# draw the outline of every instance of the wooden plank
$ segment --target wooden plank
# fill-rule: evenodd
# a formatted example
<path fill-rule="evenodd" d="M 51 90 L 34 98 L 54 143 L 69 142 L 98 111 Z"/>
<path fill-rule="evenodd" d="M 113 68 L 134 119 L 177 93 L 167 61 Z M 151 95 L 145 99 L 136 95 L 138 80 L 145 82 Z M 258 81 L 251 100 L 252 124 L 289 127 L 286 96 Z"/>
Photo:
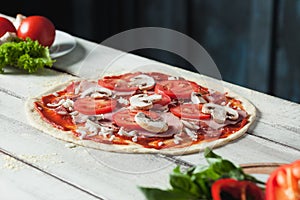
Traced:
<path fill-rule="evenodd" d="M 1 90 L 2 92 L 11 93 L 9 94 L 21 98 L 27 98 L 31 96 L 35 96 L 43 92 L 52 86 L 56 84 L 60 84 L 76 78 L 76 77 L 69 75 L 65 73 L 58 72 L 47 68 L 38 72 L 34 74 L 27 74 L 27 73 L 15 68 L 7 68 L 4 74 L 0 74 Z"/>
<path fill-rule="evenodd" d="M 7 155 L 0 153 L 0 189 L 1 199 L 7 199 L 11 200 L 16 199 L 46 200 L 59 199 L 63 200 L 72 199 L 97 199 L 92 196 L 75 188 L 56 179 L 44 173 L 26 165 L 23 163 Z"/>
<path fill-rule="evenodd" d="M 300 151 L 292 149 L 288 147 L 285 147 L 279 144 L 272 142 L 266 140 L 252 135 L 247 134 L 240 139 L 232 142 L 220 148 L 215 149 L 214 151 L 223 157 L 232 161 L 238 164 L 261 163 L 289 163 L 293 161 L 298 160 L 300 156 Z M 206 163 L 202 153 L 198 154 L 187 155 L 179 157 L 181 159 L 192 164 L 202 164 Z"/>
<path fill-rule="evenodd" d="M 139 56 L 125 52 L 99 44 L 98 44 L 78 38 L 76 38 L 77 44 L 76 48 L 71 53 L 57 59 L 54 68 L 67 73 L 84 78 L 96 78 L 101 77 L 107 74 L 113 74 L 111 73 L 119 74 L 123 72 L 124 70 L 127 71 L 148 70 L 146 69 L 159 70 L 162 64 L 154 60 L 149 59 Z"/>

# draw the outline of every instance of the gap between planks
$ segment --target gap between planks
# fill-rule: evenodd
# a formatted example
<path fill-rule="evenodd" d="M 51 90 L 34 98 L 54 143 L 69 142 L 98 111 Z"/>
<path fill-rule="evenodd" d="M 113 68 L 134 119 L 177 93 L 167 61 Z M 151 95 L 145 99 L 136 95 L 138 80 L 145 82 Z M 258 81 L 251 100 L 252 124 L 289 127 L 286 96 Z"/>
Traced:
<path fill-rule="evenodd" d="M 295 150 L 300 152 L 300 149 L 286 144 L 272 140 L 272 139 L 265 137 L 254 134 L 255 133 L 246 132 L 246 134 L 259 138 L 263 139 L 276 144 L 283 146 L 287 148 Z"/>
<path fill-rule="evenodd" d="M 0 88 L 0 92 L 4 93 L 11 96 L 16 98 L 19 99 L 23 100 L 26 98 L 24 97 L 19 95 L 14 92 L 1 87 Z"/>

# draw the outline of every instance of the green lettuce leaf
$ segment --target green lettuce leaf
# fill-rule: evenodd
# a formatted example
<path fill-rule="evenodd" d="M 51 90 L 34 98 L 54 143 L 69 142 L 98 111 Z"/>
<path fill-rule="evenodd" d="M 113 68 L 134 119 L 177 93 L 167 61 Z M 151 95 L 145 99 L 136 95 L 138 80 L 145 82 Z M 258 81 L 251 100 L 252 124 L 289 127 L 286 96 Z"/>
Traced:
<path fill-rule="evenodd" d="M 19 40 L 11 42 L 7 42 L 1 45 L 0 46 L 0 73 L 4 72 L 3 68 L 10 66 L 17 67 L 25 70 L 29 72 L 29 73 L 33 73 L 42 68 L 46 66 L 51 67 L 55 61 L 51 59 L 48 47 L 41 46 L 37 41 L 33 41 L 29 38 L 25 40 Z"/>

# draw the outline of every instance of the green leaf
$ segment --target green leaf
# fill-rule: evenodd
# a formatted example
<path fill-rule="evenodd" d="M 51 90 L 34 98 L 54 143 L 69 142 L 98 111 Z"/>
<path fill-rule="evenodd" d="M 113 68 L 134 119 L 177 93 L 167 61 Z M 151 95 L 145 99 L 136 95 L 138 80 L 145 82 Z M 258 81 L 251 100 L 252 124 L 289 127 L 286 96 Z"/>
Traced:
<path fill-rule="evenodd" d="M 148 200 L 198 200 L 200 199 L 196 197 L 189 194 L 190 193 L 185 193 L 181 191 L 177 190 L 163 190 L 155 188 L 150 188 L 140 187 L 140 189 Z"/>
<path fill-rule="evenodd" d="M 213 149 L 207 148 L 206 148 L 204 152 L 205 157 L 208 163 L 211 164 L 210 162 L 211 161 L 209 160 L 214 158 L 215 159 L 222 159 L 222 157 L 216 154 L 211 150 Z M 210 160 L 212 161 L 214 160 Z"/>
<path fill-rule="evenodd" d="M 178 174 L 180 173 L 174 174 L 174 173 L 170 175 L 170 183 L 172 187 L 176 190 L 179 190 L 183 192 L 191 194 L 196 196 L 200 196 L 199 192 L 199 188 L 197 184 L 194 183 L 188 175 L 182 174 Z"/>
<path fill-rule="evenodd" d="M 254 177 L 248 174 L 245 174 L 242 169 L 242 168 L 232 163 L 231 161 L 224 159 L 220 156 L 214 153 L 211 149 L 207 148 L 206 150 L 205 148 L 205 157 L 211 168 L 213 168 L 214 171 L 220 175 L 220 178 L 233 178 L 237 180 L 246 180 L 261 184 L 265 184 Z"/>
<path fill-rule="evenodd" d="M 46 66 L 51 67 L 55 61 L 51 59 L 49 49 L 40 45 L 37 41 L 33 41 L 29 39 L 23 40 L 17 40 L 12 42 L 8 42 L 0 45 L 0 73 L 4 72 L 3 67 L 13 66 L 27 71 L 30 73 L 36 72 L 37 70 L 42 68 Z"/>

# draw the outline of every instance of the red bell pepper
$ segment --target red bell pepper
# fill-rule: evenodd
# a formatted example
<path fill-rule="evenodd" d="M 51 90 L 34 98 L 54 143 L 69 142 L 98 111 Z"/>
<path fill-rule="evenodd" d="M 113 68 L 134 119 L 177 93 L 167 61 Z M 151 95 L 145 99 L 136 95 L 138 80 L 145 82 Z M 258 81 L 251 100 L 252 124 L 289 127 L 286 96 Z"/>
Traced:
<path fill-rule="evenodd" d="M 260 188 L 254 183 L 250 181 L 239 181 L 234 179 L 228 178 L 224 179 L 220 179 L 213 183 L 211 190 L 213 200 L 249 200 L 247 199 L 256 200 L 264 200 L 264 194 L 261 188 Z"/>
<path fill-rule="evenodd" d="M 267 182 L 266 191 L 266 200 L 300 200 L 300 160 L 299 160 L 290 164 L 284 165 L 275 170 L 270 176 Z"/>

